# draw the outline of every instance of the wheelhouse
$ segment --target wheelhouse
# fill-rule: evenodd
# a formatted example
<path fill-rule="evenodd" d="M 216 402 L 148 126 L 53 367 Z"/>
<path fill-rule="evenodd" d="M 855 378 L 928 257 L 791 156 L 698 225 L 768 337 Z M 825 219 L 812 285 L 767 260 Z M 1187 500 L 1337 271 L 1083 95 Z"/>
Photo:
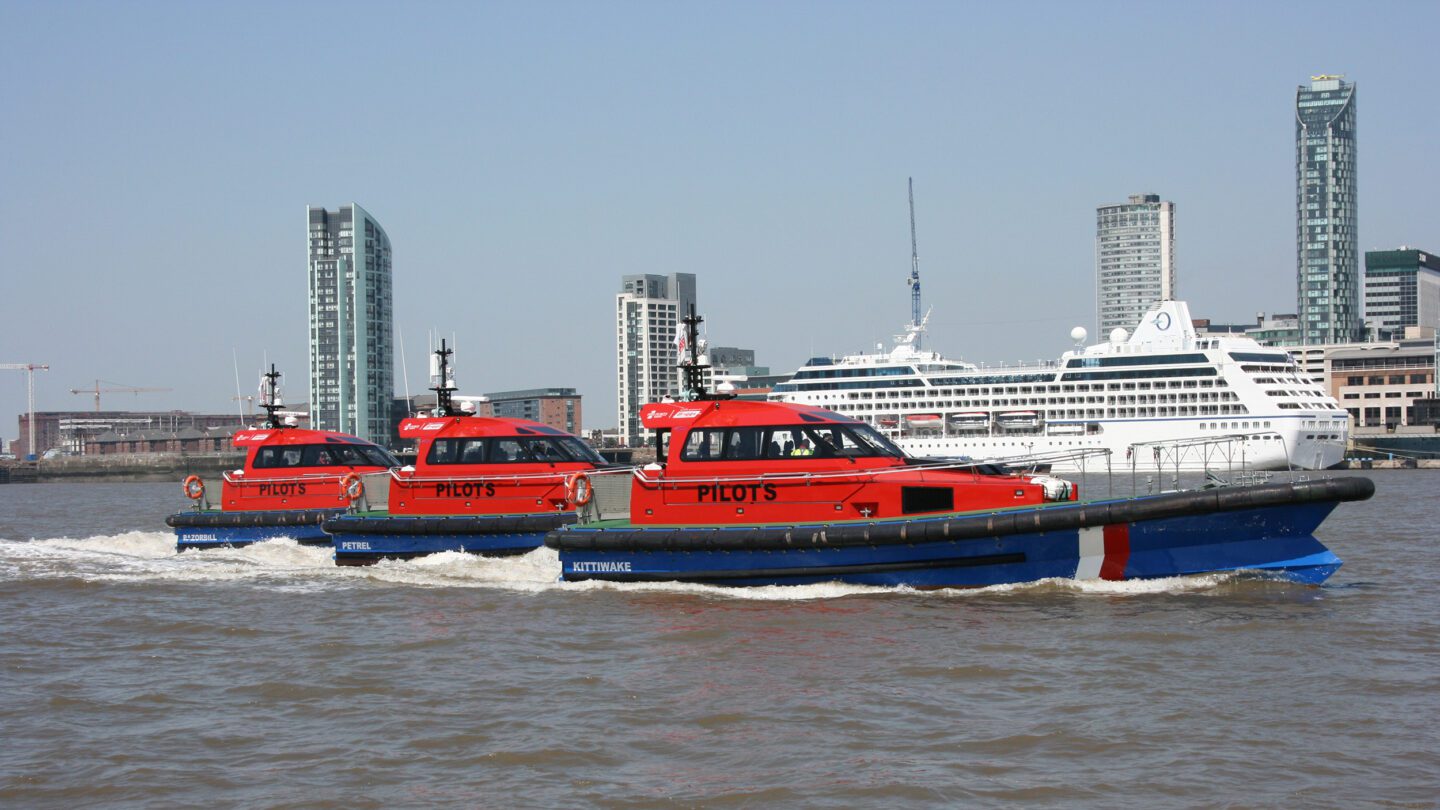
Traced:
<path fill-rule="evenodd" d="M 577 437 L 540 423 L 519 418 L 466 416 L 416 417 L 400 423 L 401 437 L 417 441 L 416 466 L 393 472 L 388 507 L 393 514 L 424 515 L 492 514 L 522 514 L 569 510 L 567 487 L 571 477 L 607 464 L 602 457 Z"/>
<path fill-rule="evenodd" d="M 353 436 L 327 431 L 282 427 L 239 430 L 232 441 L 235 447 L 247 449 L 244 469 L 223 474 L 221 509 L 228 511 L 284 510 L 293 509 L 332 509 L 346 506 L 349 502 L 344 483 L 348 477 L 400 467 L 400 463 L 388 450 Z"/>
<path fill-rule="evenodd" d="M 637 471 L 631 492 L 631 521 L 640 524 L 693 524 L 778 523 L 870 519 L 1038 503 L 1048 500 L 1044 487 L 1033 480 L 964 464 L 936 465 L 908 458 L 900 448 L 869 425 L 821 408 L 786 403 L 725 400 L 649 404 L 641 412 L 642 423 L 655 434 L 657 463 Z"/>

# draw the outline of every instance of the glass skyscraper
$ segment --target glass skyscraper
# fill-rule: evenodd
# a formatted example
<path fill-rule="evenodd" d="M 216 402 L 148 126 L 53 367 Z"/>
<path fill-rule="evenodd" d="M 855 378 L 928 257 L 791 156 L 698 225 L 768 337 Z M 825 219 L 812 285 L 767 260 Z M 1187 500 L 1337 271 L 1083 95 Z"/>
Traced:
<path fill-rule="evenodd" d="M 1297 268 L 1297 310 L 1300 321 L 1300 337 L 1302 344 L 1331 344 L 1363 340 L 1357 224 L 1356 173 L 1356 118 L 1355 85 L 1335 75 L 1313 76 L 1310 85 L 1297 87 L 1296 101 Z"/>
<path fill-rule="evenodd" d="M 375 219 L 359 206 L 351 203 L 334 211 L 308 207 L 309 271 L 310 420 L 313 428 L 345 432 L 386 446 L 390 443 L 390 412 L 393 395 L 393 353 L 391 247 L 388 237 Z"/>
<path fill-rule="evenodd" d="M 1175 206 L 1154 194 L 1130 195 L 1127 203 L 1104 205 L 1097 208 L 1096 262 L 1097 266 L 1097 314 L 1098 336 L 1102 341 L 1118 326 L 1132 332 L 1154 303 L 1175 298 Z"/>

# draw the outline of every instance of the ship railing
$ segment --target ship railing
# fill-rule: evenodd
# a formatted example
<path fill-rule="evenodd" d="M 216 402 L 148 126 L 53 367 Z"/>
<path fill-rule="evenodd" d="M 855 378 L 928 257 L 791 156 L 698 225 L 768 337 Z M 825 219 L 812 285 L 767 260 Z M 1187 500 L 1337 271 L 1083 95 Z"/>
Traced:
<path fill-rule="evenodd" d="M 997 456 L 971 460 L 971 464 L 982 464 L 999 466 L 1016 471 L 1029 471 L 1029 474 L 1046 474 L 1051 467 L 1063 464 L 1076 470 L 1060 476 L 1067 479 L 1076 479 L 1083 500 L 1099 494 L 1092 489 L 1103 475 L 1106 497 L 1114 497 L 1114 486 L 1115 472 L 1112 462 L 1112 452 L 1108 447 L 1085 448 L 1056 449 L 1019 455 Z"/>
<path fill-rule="evenodd" d="M 360 475 L 363 484 L 362 495 L 352 506 L 352 511 L 361 512 L 388 509 L 389 481 L 412 483 L 442 483 L 481 479 L 490 482 L 514 483 L 518 485 L 531 481 L 547 481 L 557 483 L 565 481 L 568 476 L 579 473 L 594 477 L 611 477 L 628 476 L 634 468 L 628 465 L 617 465 L 600 468 L 530 473 L 501 476 L 484 475 L 464 476 L 400 476 L 402 468 L 393 468 L 387 471 Z"/>
<path fill-rule="evenodd" d="M 1165 479 L 1168 475 L 1171 490 L 1180 490 L 1182 468 L 1187 471 L 1197 471 L 1205 477 L 1199 486 L 1203 488 L 1233 485 L 1241 486 L 1270 480 L 1272 473 L 1258 470 L 1253 466 L 1263 462 L 1251 452 L 1252 443 L 1259 441 L 1269 445 L 1276 444 L 1285 459 L 1285 471 L 1291 480 L 1300 480 L 1291 461 L 1292 450 L 1285 435 L 1279 431 L 1264 430 L 1221 434 L 1210 436 L 1131 443 L 1127 448 L 1126 458 L 1130 471 L 1132 495 L 1140 491 L 1140 474 L 1145 474 L 1145 490 L 1148 495 L 1156 490 L 1165 491 Z"/>
<path fill-rule="evenodd" d="M 388 474 L 397 482 L 406 483 L 438 483 L 479 479 L 494 482 L 510 482 L 521 483 L 545 480 L 563 479 L 578 472 L 589 476 L 628 475 L 637 468 L 629 464 L 596 468 L 588 468 L 517 473 L 493 474 L 488 472 L 480 473 L 468 473 L 458 472 L 453 475 L 433 475 L 417 476 L 402 468 L 391 469 Z M 579 463 L 577 462 L 556 462 L 560 463 Z M 526 462 L 530 463 L 547 463 L 545 462 Z"/>
<path fill-rule="evenodd" d="M 348 473 L 303 473 L 287 476 L 268 476 L 247 478 L 243 475 L 243 471 L 222 471 L 222 477 L 225 482 L 240 486 L 257 484 L 292 483 L 305 483 L 325 481 L 339 481 Z"/>
<path fill-rule="evenodd" d="M 661 476 L 662 468 L 656 464 L 634 468 L 633 477 L 640 485 L 660 489 L 696 485 L 719 485 L 741 483 L 826 483 L 850 481 L 870 481 L 889 475 L 912 473 L 917 469 L 915 465 L 875 468 L 847 469 L 827 471 L 787 471 L 724 475 Z M 1081 493 L 1086 492 L 1089 481 L 1082 476 L 1087 471 L 1083 459 L 1094 459 L 1089 469 L 1095 472 L 1106 471 L 1108 480 L 1110 451 L 1104 447 L 1042 453 L 1024 457 L 964 458 L 927 460 L 922 467 L 926 470 L 969 470 L 989 466 L 1001 467 L 1024 474 L 1040 474 L 1039 470 L 1060 461 L 1081 460 Z"/>

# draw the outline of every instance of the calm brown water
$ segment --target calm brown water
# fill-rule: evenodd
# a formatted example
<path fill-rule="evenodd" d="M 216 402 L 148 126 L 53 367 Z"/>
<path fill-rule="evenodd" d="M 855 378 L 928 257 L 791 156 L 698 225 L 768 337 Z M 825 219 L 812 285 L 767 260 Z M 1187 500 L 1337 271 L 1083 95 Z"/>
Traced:
<path fill-rule="evenodd" d="M 1083 586 L 1066 581 L 968 592 L 912 592 L 824 586 L 736 591 L 689 587 L 559 585 L 553 551 L 503 561 L 450 555 L 365 569 L 336 569 L 324 551 L 277 542 L 242 550 L 176 554 L 162 517 L 182 506 L 178 484 L 0 485 L 0 807 L 288 807 L 503 806 L 639 808 L 689 806 L 1435 807 L 1440 796 L 1440 550 L 1440 472 L 1376 470 L 1377 498 L 1339 507 L 1320 535 L 1347 563 L 1325 588 L 1222 576 Z"/>

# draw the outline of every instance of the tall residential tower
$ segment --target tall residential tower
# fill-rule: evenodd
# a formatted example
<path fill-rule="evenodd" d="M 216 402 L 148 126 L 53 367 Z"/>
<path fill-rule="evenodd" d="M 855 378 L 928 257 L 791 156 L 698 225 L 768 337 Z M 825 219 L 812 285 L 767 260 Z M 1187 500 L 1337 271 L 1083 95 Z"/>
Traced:
<path fill-rule="evenodd" d="M 390 410 L 394 387 L 393 382 L 391 245 L 379 222 L 353 202 L 334 211 L 308 207 L 310 404 L 311 427 L 342 432 L 384 445 L 390 444 Z"/>
<path fill-rule="evenodd" d="M 1154 303 L 1175 298 L 1175 272 L 1174 203 L 1161 201 L 1157 194 L 1130 195 L 1128 202 L 1097 207 L 1097 236 L 1096 240 L 1098 337 L 1103 340 L 1118 326 L 1132 331 Z"/>
<path fill-rule="evenodd" d="M 1313 76 L 1310 86 L 1296 89 L 1297 286 L 1300 339 L 1303 344 L 1336 344 L 1364 339 L 1357 231 L 1355 85 L 1335 75 Z"/>
<path fill-rule="evenodd" d="M 622 278 L 622 292 L 616 295 L 619 439 L 623 446 L 637 446 L 645 437 L 638 411 L 644 404 L 679 394 L 677 330 L 679 318 L 684 317 L 696 302 L 696 278 L 694 274 L 678 273 L 669 275 L 627 275 Z"/>

